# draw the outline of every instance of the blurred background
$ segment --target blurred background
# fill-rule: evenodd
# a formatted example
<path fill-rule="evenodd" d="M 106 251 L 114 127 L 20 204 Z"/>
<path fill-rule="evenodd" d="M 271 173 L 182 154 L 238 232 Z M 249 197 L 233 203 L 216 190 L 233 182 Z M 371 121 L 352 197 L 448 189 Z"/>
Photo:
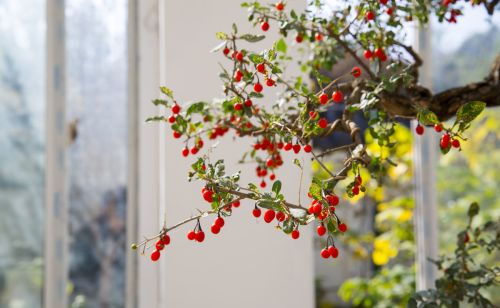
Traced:
<path fill-rule="evenodd" d="M 179 161 L 181 145 L 171 141 L 165 127 L 144 122 L 145 117 L 158 113 L 150 101 L 158 96 L 158 85 L 167 84 L 185 101 L 221 96 L 217 77 L 219 56 L 207 52 L 218 43 L 213 33 L 229 29 L 232 21 L 246 26 L 246 12 L 233 0 L 202 1 L 106 0 L 0 0 L 0 307 L 323 307 L 405 307 L 407 300 L 416 290 L 415 198 L 419 193 L 414 174 L 431 166 L 411 163 L 422 147 L 414 147 L 412 132 L 406 125 L 397 125 L 397 139 L 402 145 L 395 154 L 399 165 L 390 170 L 388 182 L 382 189 L 366 173 L 370 194 L 344 203 L 342 215 L 351 223 L 351 236 L 342 242 L 344 255 L 334 262 L 326 262 L 319 257 L 321 242 L 311 230 L 297 243 L 291 243 L 268 227 L 249 219 L 250 206 L 235 215 L 228 234 L 195 248 L 184 240 L 184 229 L 173 237 L 173 252 L 156 265 L 130 251 L 129 244 L 157 232 L 166 216 L 171 224 L 194 213 L 201 200 L 190 192 L 199 188 L 184 182 L 189 161 Z M 429 182 L 436 203 L 429 205 L 437 226 L 438 254 L 454 252 L 456 234 L 465 227 L 464 216 L 471 201 L 478 201 L 482 208 L 480 220 L 499 219 L 500 201 L 497 193 L 500 173 L 500 109 L 491 109 L 474 122 L 462 151 L 428 157 L 436 168 Z M 455 25 L 444 25 L 433 21 L 424 34 L 430 43 L 420 47 L 427 65 L 428 77 L 422 81 L 438 91 L 483 78 L 500 49 L 500 17 L 488 17 L 482 8 L 469 8 Z M 239 148 L 229 140 L 215 154 L 227 159 L 235 167 Z M 297 175 L 292 166 L 278 175 L 297 182 Z M 498 290 L 488 290 L 491 300 L 500 302 Z M 305 0 L 292 2 L 299 10 L 307 5 Z M 341 161 L 332 156 L 328 162 L 335 168 Z M 366 135 L 370 151 L 379 151 Z M 297 189 L 295 184 L 285 188 L 290 195 Z M 312 163 L 311 174 L 320 170 Z M 272 42 L 272 35 L 261 46 Z"/>

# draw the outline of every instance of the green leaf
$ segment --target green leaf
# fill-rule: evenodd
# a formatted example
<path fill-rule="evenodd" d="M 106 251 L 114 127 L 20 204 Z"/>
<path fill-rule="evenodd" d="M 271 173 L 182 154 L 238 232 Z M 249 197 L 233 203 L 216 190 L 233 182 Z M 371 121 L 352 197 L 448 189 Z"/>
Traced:
<path fill-rule="evenodd" d="M 282 185 L 281 181 L 277 180 L 273 183 L 272 190 L 277 196 L 280 193 Z"/>
<path fill-rule="evenodd" d="M 479 213 L 479 204 L 476 202 L 475 202 L 471 204 L 468 211 L 468 216 L 471 218 L 475 216 Z"/>
<path fill-rule="evenodd" d="M 235 33 L 235 35 L 238 31 L 238 29 L 236 23 L 233 23 L 232 26 L 233 33 Z"/>
<path fill-rule="evenodd" d="M 293 220 L 289 219 L 283 222 L 283 226 L 282 230 L 287 234 L 289 234 L 293 231 L 294 227 L 294 223 Z"/>
<path fill-rule="evenodd" d="M 282 37 L 281 39 L 275 42 L 275 49 L 278 51 L 282 53 L 286 53 L 287 51 L 287 45 L 284 39 Z"/>
<path fill-rule="evenodd" d="M 150 117 L 146 119 L 146 122 L 151 122 L 164 121 L 168 121 L 166 120 L 168 119 L 163 116 L 152 116 L 154 117 Z"/>
<path fill-rule="evenodd" d="M 427 109 L 423 109 L 417 114 L 417 118 L 420 123 L 424 125 L 431 125 L 439 123 L 439 120 L 436 114 L 433 112 Z"/>
<path fill-rule="evenodd" d="M 473 101 L 463 105 L 458 109 L 457 114 L 457 122 L 463 122 L 468 123 L 472 121 L 484 110 L 486 106 L 486 102 L 477 101 Z"/>
<path fill-rule="evenodd" d="M 228 40 L 229 38 L 229 37 L 226 33 L 222 32 L 217 32 L 216 34 L 216 38 L 220 40 Z"/>
<path fill-rule="evenodd" d="M 252 63 L 256 64 L 264 62 L 264 58 L 262 56 L 255 54 L 251 54 L 247 56 Z"/>
<path fill-rule="evenodd" d="M 281 210 L 279 203 L 272 200 L 268 200 L 263 199 L 256 201 L 256 205 L 263 208 L 277 210 Z"/>
<path fill-rule="evenodd" d="M 173 91 L 168 88 L 164 86 L 161 86 L 160 89 L 162 93 L 166 95 L 172 99 L 173 99 Z"/>
<path fill-rule="evenodd" d="M 318 200 L 321 199 L 321 186 L 316 183 L 312 182 L 309 189 L 309 192 L 313 198 Z"/>
<path fill-rule="evenodd" d="M 187 115 L 189 115 L 193 113 L 201 113 L 203 110 L 206 104 L 205 102 L 197 102 L 192 104 L 188 107 L 188 108 L 186 112 Z"/>
<path fill-rule="evenodd" d="M 167 106 L 167 102 L 166 100 L 156 99 L 151 102 L 156 106 L 161 105 L 168 107 Z"/>
<path fill-rule="evenodd" d="M 294 164 L 298 166 L 298 167 L 302 169 L 302 167 L 301 163 L 299 159 L 295 158 L 293 161 Z"/>
<path fill-rule="evenodd" d="M 257 35 L 249 34 L 245 34 L 241 36 L 240 35 L 240 39 L 247 40 L 245 41 L 253 43 L 258 42 L 264 39 L 265 39 L 265 35 Z"/>

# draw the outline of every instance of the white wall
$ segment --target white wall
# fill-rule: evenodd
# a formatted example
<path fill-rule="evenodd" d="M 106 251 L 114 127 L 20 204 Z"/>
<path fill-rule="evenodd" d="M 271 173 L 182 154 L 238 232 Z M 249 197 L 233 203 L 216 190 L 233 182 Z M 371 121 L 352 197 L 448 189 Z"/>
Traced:
<path fill-rule="evenodd" d="M 241 308 L 270 307 L 308 308 L 314 305 L 312 236 L 310 228 L 302 228 L 301 238 L 295 241 L 261 220 L 256 221 L 251 214 L 252 206 L 249 202 L 243 202 L 242 206 L 234 211 L 233 216 L 227 219 L 221 234 L 213 236 L 209 231 L 213 218 L 202 220 L 208 238 L 201 245 L 188 241 L 185 235 L 195 225 L 188 225 L 172 232 L 172 243 L 160 260 L 161 264 L 151 263 L 148 257 L 139 257 L 139 269 L 150 271 L 161 267 L 159 300 L 161 307 L 237 307 Z M 239 23 L 240 30 L 259 31 L 258 29 L 251 30 L 246 18 L 246 11 L 239 6 L 240 1 L 230 0 L 194 0 L 190 1 L 164 1 L 161 6 L 165 19 L 161 21 L 165 40 L 164 49 L 160 53 L 165 84 L 172 89 L 181 103 L 221 96 L 221 84 L 218 78 L 219 68 L 217 63 L 224 60 L 218 55 L 209 53 L 210 49 L 219 43 L 214 36 L 216 31 L 230 31 L 232 21 Z M 174 140 L 168 131 L 166 146 L 166 209 L 169 225 L 196 213 L 195 208 L 206 209 L 207 205 L 200 196 L 201 183 L 187 183 L 187 171 L 194 158 L 183 158 L 180 153 L 183 146 L 179 140 Z M 254 178 L 254 166 L 235 165 L 241 155 L 243 147 L 249 145 L 249 139 L 233 141 L 229 133 L 214 152 L 213 157 L 226 159 L 228 172 L 243 170 L 242 185 Z M 291 157 L 286 155 L 287 166 L 277 173 L 278 177 L 284 180 L 284 191 L 291 201 L 296 202 L 299 179 L 299 169 L 291 163 Z M 266 40 L 257 46 L 248 46 L 256 49 L 271 46 L 273 40 Z M 144 299 L 139 299 L 143 307 L 149 307 Z M 270 32 L 275 34 L 276 24 Z M 142 203 L 140 207 L 151 206 Z"/>

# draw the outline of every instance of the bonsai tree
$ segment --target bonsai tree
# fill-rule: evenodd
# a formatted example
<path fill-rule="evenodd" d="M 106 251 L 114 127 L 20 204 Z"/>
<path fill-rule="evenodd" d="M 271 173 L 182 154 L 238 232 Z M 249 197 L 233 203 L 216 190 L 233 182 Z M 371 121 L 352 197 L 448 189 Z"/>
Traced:
<path fill-rule="evenodd" d="M 253 217 L 262 217 L 267 224 L 277 220 L 278 228 L 295 239 L 299 238 L 301 226 L 316 222 L 318 235 L 326 237 L 326 246 L 321 251 L 322 258 L 338 258 L 339 252 L 335 244 L 337 236 L 347 231 L 348 225 L 335 211 L 340 196 L 353 197 L 366 191 L 360 171 L 366 170 L 379 180 L 383 179 L 388 166 L 395 164 L 389 155 L 368 152 L 360 128 L 353 119 L 354 113 L 362 113 L 368 122 L 370 136 L 379 146 L 393 149 L 399 146 L 393 136 L 398 119 L 417 119 L 416 135 L 421 135 L 430 129 L 441 135 L 439 147 L 443 155 L 451 151 L 459 151 L 470 123 L 487 107 L 500 105 L 500 55 L 493 64 L 490 74 L 481 81 L 435 93 L 418 83 L 419 69 L 423 63 L 417 52 L 404 42 L 408 21 L 416 21 L 425 25 L 434 14 L 440 22 L 457 23 L 465 5 L 482 6 L 490 14 L 494 14 L 499 0 L 474 0 L 469 2 L 452 0 L 433 1 L 355 0 L 337 4 L 328 16 L 321 14 L 324 3 L 317 0 L 310 3 L 313 10 L 301 12 L 287 9 L 286 1 L 264 6 L 258 2 L 246 2 L 241 5 L 248 10 L 248 20 L 257 28 L 255 33 L 240 33 L 235 24 L 229 32 L 215 33 L 221 43 L 212 51 L 222 53 L 227 61 L 221 67 L 220 75 L 224 96 L 223 101 L 178 102 L 170 88 L 160 87 L 164 97 L 154 100 L 153 104 L 166 107 L 170 115 L 152 117 L 147 121 L 162 121 L 170 124 L 175 138 L 186 145 L 179 155 L 194 158 L 188 178 L 204 182 L 200 197 L 208 204 L 208 209 L 181 222 L 162 228 L 157 235 L 131 247 L 143 251 L 152 246 L 151 260 L 157 261 L 170 241 L 170 233 L 181 225 L 190 224 L 194 227 L 186 236 L 190 240 L 203 243 L 205 236 L 200 220 L 212 219 L 211 233 L 219 234 L 226 220 L 245 198 L 254 201 Z M 285 161 L 282 156 L 283 151 L 297 153 L 303 151 L 318 163 L 326 177 L 312 177 L 308 193 L 310 200 L 307 204 L 289 202 L 281 192 L 282 183 L 273 172 L 288 162 L 304 168 L 299 160 Z M 240 173 L 226 173 L 224 162 L 199 153 L 207 141 L 221 138 L 229 132 L 240 138 L 252 138 L 253 146 L 242 153 L 242 161 L 254 163 L 257 182 L 246 184 L 239 183 Z M 312 140 L 340 133 L 349 134 L 349 143 L 319 152 L 311 146 Z M 279 32 L 280 39 L 263 51 L 251 50 L 252 43 L 264 40 L 264 34 L 271 31 Z M 335 171 L 320 159 L 331 152 L 345 152 L 344 165 Z M 304 72 L 315 81 L 315 87 L 309 84 L 309 78 L 284 76 L 286 64 L 297 61 Z M 332 78 L 329 73 L 334 65 L 346 59 L 354 63 L 345 74 Z M 334 103 L 343 109 L 342 117 L 333 121 L 326 119 L 325 112 Z M 267 88 L 278 87 L 280 95 L 274 103 L 266 96 Z M 296 59 L 287 53 L 292 40 L 293 47 L 309 56 Z M 343 181 L 344 192 L 336 186 Z M 442 123 L 453 117 L 451 124 Z"/>

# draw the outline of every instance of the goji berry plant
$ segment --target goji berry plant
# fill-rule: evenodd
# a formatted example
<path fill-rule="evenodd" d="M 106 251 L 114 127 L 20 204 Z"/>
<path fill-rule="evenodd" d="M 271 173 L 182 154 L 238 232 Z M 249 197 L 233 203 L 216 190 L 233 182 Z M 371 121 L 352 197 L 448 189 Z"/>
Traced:
<path fill-rule="evenodd" d="M 161 87 L 164 98 L 154 100 L 154 104 L 168 108 L 170 115 L 152 117 L 148 120 L 170 123 L 174 138 L 186 145 L 180 155 L 194 158 L 188 179 L 202 181 L 205 185 L 199 196 L 210 205 L 210 209 L 171 226 L 165 227 L 155 236 L 132 246 L 143 250 L 154 245 L 151 260 L 158 260 L 164 247 L 170 243 L 169 233 L 183 224 L 193 224 L 193 229 L 186 235 L 189 240 L 203 242 L 205 238 L 201 220 L 212 218 L 211 234 L 219 234 L 232 211 L 245 199 L 254 200 L 253 215 L 269 223 L 276 221 L 279 228 L 294 239 L 300 238 L 300 227 L 316 222 L 318 235 L 327 237 L 326 244 L 320 255 L 325 258 L 337 258 L 340 253 L 335 245 L 335 237 L 349 230 L 348 223 L 335 212 L 341 195 L 352 197 L 366 191 L 360 171 L 366 168 L 375 178 L 382 179 L 388 165 L 394 164 L 390 157 L 379 154 L 368 155 L 360 129 L 353 119 L 354 113 L 361 112 L 367 120 L 371 136 L 382 147 L 394 148 L 398 146 L 393 137 L 398 118 L 417 119 L 416 134 L 423 135 L 429 126 L 441 136 L 440 147 L 443 155 L 453 149 L 460 150 L 461 142 L 466 141 L 464 132 L 485 107 L 500 105 L 500 56 L 496 59 L 490 74 L 482 81 L 436 93 L 418 83 L 419 71 L 423 61 L 410 45 L 404 43 L 409 21 L 426 24 L 433 14 L 442 22 L 457 23 L 464 5 L 484 6 L 490 15 L 494 13 L 499 0 L 458 1 L 355 0 L 336 3 L 326 15 L 321 1 L 312 1 L 310 9 L 300 12 L 288 9 L 286 1 L 265 5 L 255 2 L 246 2 L 241 5 L 249 11 L 248 20 L 257 28 L 254 33 L 240 33 L 234 24 L 230 32 L 215 33 L 221 43 L 212 51 L 222 53 L 226 60 L 220 74 L 224 97 L 223 101 L 184 103 L 178 102 L 169 88 Z M 282 182 L 276 178 L 275 171 L 287 162 L 303 168 L 299 160 L 284 161 L 282 152 L 306 153 L 329 175 L 326 179 L 313 176 L 308 193 L 311 202 L 306 205 L 289 202 L 281 192 Z M 238 138 L 251 138 L 254 144 L 242 155 L 245 162 L 254 163 L 257 181 L 247 185 L 239 184 L 240 172 L 227 174 L 223 160 L 214 160 L 199 151 L 210 141 L 222 138 L 227 134 L 233 134 Z M 341 132 L 350 135 L 351 143 L 318 152 L 311 145 L 313 139 L 332 137 Z M 342 169 L 332 170 L 323 163 L 321 158 L 331 152 L 346 152 Z M 252 43 L 261 41 L 269 31 L 277 31 L 281 37 L 267 49 L 259 51 L 252 50 Z M 290 77 L 284 73 L 289 62 L 297 62 L 304 72 L 315 81 L 316 86 L 310 87 L 308 78 L 302 76 Z M 346 73 L 336 78 L 331 78 L 328 73 L 337 62 L 346 60 L 356 63 Z M 323 115 L 333 103 L 343 108 L 342 117 L 331 122 Z M 304 53 L 306 57 L 291 57 L 288 52 L 290 46 Z M 265 96 L 270 88 L 279 88 L 279 98 Z M 346 191 L 339 191 L 337 184 L 343 180 Z M 453 117 L 455 121 L 448 126 L 442 122 Z"/>

